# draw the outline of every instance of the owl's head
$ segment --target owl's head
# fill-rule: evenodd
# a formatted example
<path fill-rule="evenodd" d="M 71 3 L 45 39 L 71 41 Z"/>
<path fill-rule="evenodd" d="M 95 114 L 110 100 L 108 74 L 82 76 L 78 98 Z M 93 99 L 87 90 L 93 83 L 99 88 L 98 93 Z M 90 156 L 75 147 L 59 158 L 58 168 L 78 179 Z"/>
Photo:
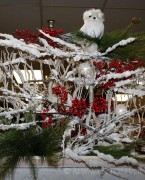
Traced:
<path fill-rule="evenodd" d="M 84 23 L 89 22 L 101 21 L 102 23 L 104 20 L 104 15 L 100 9 L 91 9 L 89 10 L 84 12 L 83 17 Z"/>

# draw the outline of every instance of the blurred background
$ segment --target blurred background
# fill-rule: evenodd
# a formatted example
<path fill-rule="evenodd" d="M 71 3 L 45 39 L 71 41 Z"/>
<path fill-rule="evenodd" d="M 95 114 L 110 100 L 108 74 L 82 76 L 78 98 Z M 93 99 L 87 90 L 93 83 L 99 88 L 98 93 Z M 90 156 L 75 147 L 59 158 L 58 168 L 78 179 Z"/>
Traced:
<path fill-rule="evenodd" d="M 143 22 L 136 26 L 136 31 L 145 31 L 145 0 L 72 0 L 14 0 L 0 0 L 0 33 L 11 33 L 18 29 L 23 30 L 28 29 L 32 32 L 37 32 L 37 29 L 43 27 L 48 27 L 48 20 L 55 20 L 55 25 L 53 26 L 57 29 L 63 28 L 65 32 L 70 32 L 78 30 L 83 24 L 82 15 L 84 11 L 93 8 L 101 8 L 105 15 L 105 31 L 110 31 L 116 29 L 122 28 L 127 26 L 131 20 L 131 18 L 135 16 L 141 18 Z"/>

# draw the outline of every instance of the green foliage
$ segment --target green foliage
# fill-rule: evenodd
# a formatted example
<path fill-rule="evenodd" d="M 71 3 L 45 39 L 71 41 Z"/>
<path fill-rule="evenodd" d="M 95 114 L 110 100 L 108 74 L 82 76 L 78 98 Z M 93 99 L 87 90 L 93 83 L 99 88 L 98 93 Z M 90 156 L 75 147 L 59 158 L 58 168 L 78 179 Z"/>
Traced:
<path fill-rule="evenodd" d="M 6 124 L 6 118 L 2 116 L 0 118 L 0 124 Z"/>
<path fill-rule="evenodd" d="M 139 33 L 133 33 L 132 30 L 134 26 L 130 25 L 127 28 L 110 32 L 104 34 L 104 35 L 98 44 L 99 46 L 100 51 L 103 52 L 109 47 L 111 47 L 115 44 L 124 39 L 126 39 L 132 37 L 136 38 L 136 40 L 134 42 L 130 43 L 125 46 L 121 46 L 117 48 L 113 51 L 108 54 L 107 56 L 113 59 L 117 59 L 130 60 L 136 57 L 137 58 L 142 60 L 145 59 L 145 32 Z"/>
<path fill-rule="evenodd" d="M 76 41 L 74 40 L 78 41 L 82 41 L 85 40 L 91 44 L 92 43 L 99 43 L 100 40 L 97 38 L 93 38 L 80 31 L 77 31 L 77 32 L 73 34 L 72 39 L 72 40 Z"/>
<path fill-rule="evenodd" d="M 137 145 L 136 143 L 133 143 L 129 144 L 125 144 L 123 149 L 119 144 L 115 144 L 108 146 L 97 146 L 93 149 L 95 150 L 99 150 L 98 151 L 107 155 L 107 154 L 112 155 L 115 159 L 119 159 L 124 156 L 132 157 L 139 161 L 140 162 L 145 163 L 145 159 L 144 157 L 140 157 L 136 155 L 132 155 L 131 152 L 131 150 L 135 148 L 135 150 Z M 92 152 L 88 155 L 91 156 L 96 155 Z"/>
<path fill-rule="evenodd" d="M 34 114 L 33 109 L 27 109 L 29 110 L 25 112 L 24 115 L 25 121 L 26 123 L 34 121 L 35 117 L 34 119 Z"/>
<path fill-rule="evenodd" d="M 122 157 L 123 156 L 127 156 L 131 157 L 131 149 L 133 146 L 133 144 L 125 145 L 124 148 L 120 148 L 120 145 L 116 144 L 117 145 L 103 146 L 97 146 L 93 149 L 95 150 L 99 150 L 98 151 L 103 153 L 105 154 L 109 154 L 113 156 L 114 158 L 118 159 Z M 94 155 L 92 152 L 91 155 Z"/>
<path fill-rule="evenodd" d="M 107 53 L 107 57 L 109 57 L 112 59 L 133 60 L 131 59 L 137 58 L 141 60 L 144 60 L 145 58 L 145 32 L 138 33 L 134 33 L 133 30 L 135 24 L 131 23 L 127 28 L 117 30 L 110 32 L 106 32 L 102 38 L 100 39 L 92 38 L 83 33 L 79 31 L 75 33 L 71 38 L 78 41 L 85 40 L 90 43 L 90 44 L 95 42 L 96 43 L 98 44 L 98 47 L 101 53 L 106 51 L 108 47 L 112 47 L 115 44 L 124 39 L 124 40 L 128 38 L 133 37 L 137 39 L 133 42 L 124 46 L 117 47 L 116 49 L 108 54 Z"/>
<path fill-rule="evenodd" d="M 0 179 L 4 178 L 9 174 L 13 173 L 16 167 L 19 163 L 22 160 L 26 161 L 30 166 L 31 171 L 33 176 L 33 179 L 37 179 L 36 165 L 35 164 L 34 156 L 40 156 L 40 157 L 42 161 L 46 160 L 49 165 L 53 165 L 53 166 L 57 165 L 58 160 L 61 158 L 61 153 L 60 155 L 59 149 L 61 144 L 62 138 L 64 131 L 66 128 L 66 123 L 60 124 L 61 123 L 56 123 L 55 125 L 45 129 L 43 127 L 40 132 L 39 130 L 38 132 L 38 128 L 35 127 L 24 130 L 12 130 L 0 133 L 0 159 L 2 159 L 2 162 L 0 168 Z"/>

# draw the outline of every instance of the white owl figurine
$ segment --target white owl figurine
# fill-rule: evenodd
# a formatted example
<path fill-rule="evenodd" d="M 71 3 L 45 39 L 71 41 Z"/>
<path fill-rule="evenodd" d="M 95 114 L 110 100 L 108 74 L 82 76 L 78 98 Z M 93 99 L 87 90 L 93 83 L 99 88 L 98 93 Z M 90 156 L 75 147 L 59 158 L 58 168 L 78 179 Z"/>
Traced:
<path fill-rule="evenodd" d="M 92 10 L 85 11 L 83 15 L 84 24 L 81 28 L 80 31 L 89 36 L 93 38 L 96 38 L 101 39 L 102 35 L 103 37 L 104 31 L 104 15 L 100 9 L 90 9 Z"/>

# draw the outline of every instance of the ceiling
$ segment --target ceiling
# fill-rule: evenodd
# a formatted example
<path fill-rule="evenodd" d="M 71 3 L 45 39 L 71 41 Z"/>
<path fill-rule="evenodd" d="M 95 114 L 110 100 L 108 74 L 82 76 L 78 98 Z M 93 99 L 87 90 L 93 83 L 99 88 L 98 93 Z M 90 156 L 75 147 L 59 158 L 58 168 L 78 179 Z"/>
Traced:
<path fill-rule="evenodd" d="M 24 29 L 28 29 L 33 32 L 37 32 L 37 29 L 41 27 L 48 27 L 47 21 L 52 19 L 55 20 L 55 28 L 63 28 L 65 32 L 71 32 L 79 29 L 83 24 L 82 15 L 85 10 L 92 8 L 98 8 L 102 9 L 105 15 L 105 31 L 109 31 L 127 26 L 131 20 L 132 17 L 136 16 L 142 19 L 142 23 L 137 26 L 136 31 L 145 31 L 145 0 L 0 0 L 0 33 L 11 33 L 18 29 L 22 30 Z"/>

